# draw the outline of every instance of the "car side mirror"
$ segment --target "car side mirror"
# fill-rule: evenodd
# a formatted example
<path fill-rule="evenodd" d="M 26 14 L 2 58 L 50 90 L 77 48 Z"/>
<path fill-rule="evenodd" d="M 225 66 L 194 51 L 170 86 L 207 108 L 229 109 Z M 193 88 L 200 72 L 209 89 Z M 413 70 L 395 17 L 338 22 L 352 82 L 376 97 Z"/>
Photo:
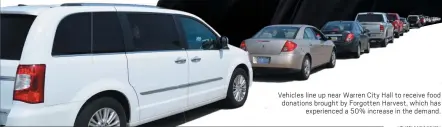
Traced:
<path fill-rule="evenodd" d="M 370 31 L 368 29 L 364 29 L 364 33 L 369 33 Z"/>
<path fill-rule="evenodd" d="M 220 37 L 218 41 L 219 43 L 220 48 L 223 49 L 228 48 L 229 41 L 228 37 L 224 36 Z"/>

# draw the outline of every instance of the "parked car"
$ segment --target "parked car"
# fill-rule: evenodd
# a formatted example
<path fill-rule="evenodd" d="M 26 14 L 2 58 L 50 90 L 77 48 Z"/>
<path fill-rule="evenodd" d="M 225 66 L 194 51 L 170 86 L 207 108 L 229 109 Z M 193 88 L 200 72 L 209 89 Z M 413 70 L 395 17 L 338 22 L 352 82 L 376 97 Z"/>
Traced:
<path fill-rule="evenodd" d="M 365 53 L 369 53 L 370 51 L 369 34 L 368 36 L 369 30 L 365 29 L 361 26 L 359 22 L 355 21 L 329 21 L 329 22 L 325 24 L 323 28 L 321 29 L 322 33 L 323 33 L 333 41 L 336 47 L 336 52 L 339 54 L 350 54 L 356 58 L 359 58 L 363 52 Z"/>
<path fill-rule="evenodd" d="M 363 28 L 364 28 L 369 30 L 368 34 L 370 35 L 369 38 L 369 42 L 373 44 L 373 43 L 382 45 L 380 46 L 382 47 L 386 47 L 389 43 L 393 43 L 394 41 L 394 28 L 390 21 L 387 19 L 387 15 L 386 13 L 378 12 L 361 12 L 363 13 L 358 13 L 355 19 L 355 21 L 359 21 Z"/>
<path fill-rule="evenodd" d="M 135 126 L 182 112 L 221 100 L 225 105 L 233 108 L 242 106 L 246 101 L 248 94 L 248 89 L 253 79 L 253 73 L 247 52 L 228 44 L 228 38 L 220 35 L 199 17 L 189 13 L 149 6 L 137 5 L 91 3 L 87 4 L 76 3 L 53 6 L 18 6 L 1 8 L 1 74 L 1 96 L 0 111 L 1 125 L 12 126 L 73 126 L 77 127 L 94 126 Z"/>
<path fill-rule="evenodd" d="M 395 38 L 399 38 L 401 35 L 402 37 L 404 32 L 403 27 L 403 23 L 400 19 L 400 18 L 399 14 L 395 13 L 387 13 L 387 17 L 389 21 L 393 24 L 394 28 L 394 34 Z"/>
<path fill-rule="evenodd" d="M 422 20 L 419 15 L 409 15 L 407 18 L 407 20 L 410 24 L 410 28 L 419 28 L 423 26 L 422 21 Z"/>
<path fill-rule="evenodd" d="M 410 28 L 410 25 L 406 18 L 402 17 L 400 19 L 403 23 L 403 27 L 405 32 L 409 32 Z"/>
<path fill-rule="evenodd" d="M 419 15 L 419 18 L 422 25 L 425 26 L 427 25 L 427 22 L 424 16 L 425 15 Z"/>
<path fill-rule="evenodd" d="M 309 78 L 312 69 L 324 65 L 330 68 L 334 67 L 336 63 L 336 48 L 332 41 L 330 40 L 319 30 L 313 26 L 307 25 L 272 25 L 263 28 L 253 37 L 242 42 L 240 47 L 249 52 L 253 69 L 256 74 L 271 73 L 277 73 L 281 74 L 296 73 L 296 76 L 301 80 L 306 80 Z"/>

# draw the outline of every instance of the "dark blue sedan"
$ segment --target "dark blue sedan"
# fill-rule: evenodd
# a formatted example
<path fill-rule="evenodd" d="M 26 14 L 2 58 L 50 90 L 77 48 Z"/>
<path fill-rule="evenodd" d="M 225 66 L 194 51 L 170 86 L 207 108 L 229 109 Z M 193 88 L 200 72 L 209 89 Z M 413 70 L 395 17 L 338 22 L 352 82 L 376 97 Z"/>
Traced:
<path fill-rule="evenodd" d="M 361 26 L 359 22 L 355 21 L 329 21 L 331 22 L 327 22 L 321 30 L 325 35 L 326 36 L 333 41 L 336 46 L 337 50 L 337 53 L 342 54 L 347 54 L 351 55 L 356 58 L 360 57 L 362 53 L 369 53 L 370 51 L 370 44 L 368 40 L 369 34 L 368 36 L 369 31 Z"/>

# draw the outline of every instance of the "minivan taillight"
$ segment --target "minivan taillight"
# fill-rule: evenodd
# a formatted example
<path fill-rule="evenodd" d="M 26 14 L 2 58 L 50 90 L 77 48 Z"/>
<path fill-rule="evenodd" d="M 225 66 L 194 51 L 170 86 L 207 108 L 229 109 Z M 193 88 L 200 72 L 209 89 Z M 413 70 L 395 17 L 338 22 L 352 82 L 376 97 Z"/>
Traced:
<path fill-rule="evenodd" d="M 242 49 L 246 51 L 247 51 L 247 49 L 245 41 L 243 41 L 242 43 L 241 41 L 240 48 Z"/>
<path fill-rule="evenodd" d="M 281 51 L 282 52 L 289 52 L 295 50 L 297 48 L 297 44 L 295 42 L 288 40 L 287 40 L 284 45 Z"/>
<path fill-rule="evenodd" d="M 45 75 L 46 65 L 42 64 L 37 64 L 33 65 L 19 65 L 17 69 L 14 92 L 13 96 L 13 100 L 20 101 L 27 103 L 35 104 L 38 103 L 43 103 L 44 101 L 44 91 Z"/>
<path fill-rule="evenodd" d="M 384 28 L 385 30 L 384 25 L 380 25 L 380 31 L 383 32 L 384 32 Z"/>

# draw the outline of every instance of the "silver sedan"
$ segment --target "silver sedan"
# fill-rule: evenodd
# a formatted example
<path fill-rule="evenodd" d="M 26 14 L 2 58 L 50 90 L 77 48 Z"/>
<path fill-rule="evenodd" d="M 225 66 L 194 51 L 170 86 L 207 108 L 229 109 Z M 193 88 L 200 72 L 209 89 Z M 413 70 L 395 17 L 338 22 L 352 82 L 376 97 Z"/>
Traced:
<path fill-rule="evenodd" d="M 260 73 L 296 73 L 298 78 L 302 80 L 307 80 L 311 74 L 311 70 L 322 65 L 326 65 L 327 67 L 332 68 L 335 66 L 336 62 L 335 46 L 333 42 L 328 38 L 319 30 L 316 27 L 308 25 L 272 25 L 263 28 L 253 37 L 242 42 L 240 47 L 248 52 L 255 72 Z"/>

